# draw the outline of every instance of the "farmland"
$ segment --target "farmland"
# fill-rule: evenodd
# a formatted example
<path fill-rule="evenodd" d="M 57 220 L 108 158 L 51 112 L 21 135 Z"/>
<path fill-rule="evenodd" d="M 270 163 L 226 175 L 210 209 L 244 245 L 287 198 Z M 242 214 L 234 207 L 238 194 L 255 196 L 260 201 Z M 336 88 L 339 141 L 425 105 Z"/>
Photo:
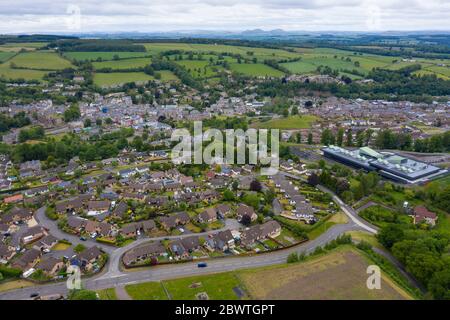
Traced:
<path fill-rule="evenodd" d="M 13 56 L 14 56 L 15 53 L 13 52 L 4 52 L 0 51 L 0 62 L 3 62 L 7 60 Z"/>
<path fill-rule="evenodd" d="M 128 69 L 141 68 L 151 63 L 151 59 L 149 58 L 134 58 L 132 59 L 114 60 L 110 61 L 94 62 L 93 63 L 94 68 L 98 70 L 101 69 L 106 69 L 119 70 Z"/>
<path fill-rule="evenodd" d="M 270 120 L 265 122 L 261 122 L 253 124 L 252 126 L 257 128 L 272 129 L 281 129 L 285 130 L 294 129 L 305 129 L 310 128 L 313 123 L 319 119 L 315 116 L 309 115 L 296 115 L 291 117 Z"/>
<path fill-rule="evenodd" d="M 17 67 L 22 68 L 40 70 L 48 71 L 49 70 L 59 70 L 72 67 L 74 66 L 67 60 L 61 57 L 57 54 L 53 52 L 45 52 L 41 51 L 39 52 L 27 52 L 18 54 L 8 61 L 10 64 L 14 63 Z"/>
<path fill-rule="evenodd" d="M 121 59 L 133 58 L 137 58 L 149 56 L 149 54 L 145 52 L 64 52 L 64 56 L 71 60 L 84 61 L 95 61 L 100 60 L 104 61 L 113 60 L 115 56 Z"/>
<path fill-rule="evenodd" d="M 131 82 L 135 82 L 140 83 L 148 81 L 155 80 L 155 78 L 142 72 L 117 72 L 115 73 L 95 73 L 94 78 L 94 84 L 101 87 L 108 87 L 117 86 L 126 83 Z M 161 72 L 161 81 L 169 81 L 176 80 L 176 76 L 174 76 L 170 71 L 166 71 Z"/>
<path fill-rule="evenodd" d="M 34 70 L 22 69 L 11 69 L 7 61 L 6 63 L 0 64 L 0 77 L 3 77 L 9 79 L 15 79 L 36 80 L 42 80 L 42 79 L 47 72 L 43 71 Z"/>

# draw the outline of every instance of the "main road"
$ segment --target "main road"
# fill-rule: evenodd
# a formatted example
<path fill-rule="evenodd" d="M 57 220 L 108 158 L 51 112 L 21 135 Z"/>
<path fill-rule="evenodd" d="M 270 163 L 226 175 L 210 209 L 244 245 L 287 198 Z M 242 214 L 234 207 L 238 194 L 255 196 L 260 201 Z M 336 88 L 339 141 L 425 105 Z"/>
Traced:
<path fill-rule="evenodd" d="M 92 240 L 87 240 L 90 244 L 99 246 L 109 254 L 109 261 L 105 272 L 90 278 L 83 279 L 83 287 L 87 289 L 96 290 L 151 281 L 156 281 L 188 276 L 237 270 L 241 269 L 273 265 L 285 263 L 288 255 L 294 252 L 307 254 L 313 252 L 317 247 L 321 247 L 348 231 L 361 230 L 376 234 L 378 229 L 359 218 L 355 210 L 344 204 L 340 198 L 328 189 L 318 186 L 323 191 L 331 194 L 334 200 L 349 218 L 347 223 L 334 225 L 324 233 L 315 239 L 293 247 L 276 251 L 246 256 L 233 256 L 208 260 L 208 268 L 198 268 L 195 262 L 154 266 L 127 272 L 120 270 L 120 257 L 128 250 L 150 240 L 159 240 L 160 238 L 142 238 L 125 247 L 117 248 L 100 244 Z M 8 300 L 29 299 L 32 293 L 37 293 L 41 295 L 60 294 L 66 295 L 68 290 L 65 282 L 56 282 L 48 284 L 18 289 L 0 293 L 0 300 Z M 35 215 L 39 224 L 49 229 L 50 233 L 59 238 L 68 240 L 75 244 L 80 243 L 79 238 L 65 233 L 58 229 L 55 222 L 49 219 L 45 214 L 45 208 L 40 208 Z M 227 223 L 223 230 L 235 227 L 235 220 Z M 282 173 L 293 179 L 302 179 L 301 177 L 288 173 Z M 203 233 L 195 235 L 205 235 L 211 233 Z M 179 238 L 179 236 L 162 238 Z"/>

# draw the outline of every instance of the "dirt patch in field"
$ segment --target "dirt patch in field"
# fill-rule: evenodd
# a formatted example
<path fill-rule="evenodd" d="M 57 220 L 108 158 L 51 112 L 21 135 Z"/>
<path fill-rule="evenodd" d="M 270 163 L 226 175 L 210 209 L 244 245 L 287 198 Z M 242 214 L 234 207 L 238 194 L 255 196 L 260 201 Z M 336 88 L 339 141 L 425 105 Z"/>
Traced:
<path fill-rule="evenodd" d="M 369 290 L 366 285 L 366 281 L 369 276 L 366 272 L 368 264 L 367 259 L 352 249 L 348 249 L 334 252 L 307 262 L 281 268 L 274 268 L 253 272 L 244 272 L 241 277 L 252 299 L 283 299 L 298 300 L 321 299 L 393 299 L 407 299 L 411 298 L 403 290 L 383 275 L 380 290 Z"/>

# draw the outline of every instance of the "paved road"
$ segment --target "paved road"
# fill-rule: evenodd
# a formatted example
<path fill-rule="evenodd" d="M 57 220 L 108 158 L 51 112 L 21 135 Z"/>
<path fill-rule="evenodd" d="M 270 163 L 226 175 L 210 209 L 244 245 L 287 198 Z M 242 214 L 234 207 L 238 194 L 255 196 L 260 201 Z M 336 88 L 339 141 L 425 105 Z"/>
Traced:
<path fill-rule="evenodd" d="M 120 270 L 120 258 L 124 252 L 145 242 L 151 240 L 145 238 L 137 240 L 128 246 L 121 248 L 117 248 L 101 245 L 110 255 L 109 264 L 105 273 L 83 280 L 83 286 L 88 289 L 96 290 L 114 287 L 119 287 L 129 284 L 169 279 L 194 275 L 220 272 L 285 263 L 288 255 L 293 252 L 304 253 L 308 254 L 314 251 L 317 247 L 322 246 L 346 232 L 354 230 L 363 230 L 373 233 L 377 233 L 377 228 L 360 219 L 355 211 L 350 207 L 346 205 L 332 192 L 325 188 L 317 186 L 322 190 L 331 194 L 336 202 L 350 219 L 348 223 L 335 225 L 317 238 L 297 246 L 288 249 L 242 257 L 236 256 L 209 260 L 207 268 L 198 268 L 195 262 L 157 266 L 142 270 L 125 272 Z M 13 299 L 28 299 L 31 294 L 37 292 L 42 295 L 57 294 L 67 294 L 66 282 L 62 282 L 14 290 L 0 293 L 0 299 L 4 300 Z M 40 223 L 48 228 L 56 237 L 65 238 L 75 244 L 80 242 L 78 237 L 70 236 L 58 229 L 54 222 L 46 217 L 45 209 L 41 208 L 37 218 Z M 304 179 L 298 176 L 281 172 L 287 176 L 296 179 Z M 230 228 L 235 222 L 231 221 L 223 229 Z M 179 238 L 179 236 L 169 238 Z"/>

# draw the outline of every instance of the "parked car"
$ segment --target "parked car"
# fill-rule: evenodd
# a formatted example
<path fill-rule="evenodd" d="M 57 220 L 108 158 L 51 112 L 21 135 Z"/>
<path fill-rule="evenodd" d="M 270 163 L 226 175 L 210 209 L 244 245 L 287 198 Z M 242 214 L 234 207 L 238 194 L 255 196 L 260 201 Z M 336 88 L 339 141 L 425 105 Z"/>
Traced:
<path fill-rule="evenodd" d="M 207 263 L 205 262 L 200 262 L 202 263 L 198 263 L 198 268 L 203 268 L 207 267 Z"/>
<path fill-rule="evenodd" d="M 83 236 L 81 237 L 80 238 L 81 241 L 86 241 L 87 239 Z"/>
<path fill-rule="evenodd" d="M 30 298 L 35 298 L 39 296 L 39 293 L 35 292 L 35 293 L 30 294 Z"/>

